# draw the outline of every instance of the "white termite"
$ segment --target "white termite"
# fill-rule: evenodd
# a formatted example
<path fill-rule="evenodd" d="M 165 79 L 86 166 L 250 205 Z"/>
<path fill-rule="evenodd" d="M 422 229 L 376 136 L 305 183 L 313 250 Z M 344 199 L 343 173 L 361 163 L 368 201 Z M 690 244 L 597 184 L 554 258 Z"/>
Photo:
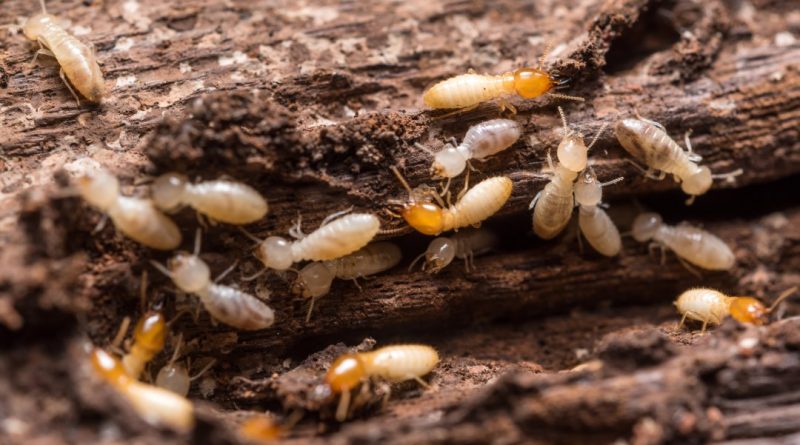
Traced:
<path fill-rule="evenodd" d="M 602 187 L 621 181 L 623 177 L 604 183 L 599 183 L 595 173 L 591 167 L 586 169 L 576 183 L 574 193 L 576 203 L 580 206 L 579 213 L 579 225 L 580 231 L 594 249 L 603 255 L 610 257 L 616 256 L 621 251 L 621 237 L 616 226 L 604 209 L 599 206 L 602 200 Z"/>
<path fill-rule="evenodd" d="M 483 160 L 506 149 L 515 143 L 521 135 L 522 131 L 521 127 L 516 121 L 508 119 L 493 119 L 475 125 L 469 128 L 461 144 L 457 146 L 449 143 L 445 145 L 443 149 L 435 153 L 432 168 L 434 176 L 450 179 L 460 175 L 465 169 L 470 159 Z"/>
<path fill-rule="evenodd" d="M 248 185 L 234 181 L 222 180 L 205 181 L 192 184 L 185 175 L 172 172 L 162 175 L 155 180 L 151 187 L 151 195 L 156 206 L 166 211 L 174 211 L 184 205 L 188 205 L 214 220 L 231 224 L 248 224 L 256 221 L 264 217 L 268 210 L 268 204 L 261 194 Z"/>
<path fill-rule="evenodd" d="M 176 286 L 184 292 L 196 295 L 201 301 L 208 312 L 216 319 L 233 327 L 244 330 L 260 330 L 271 326 L 275 320 L 274 311 L 262 301 L 253 296 L 238 289 L 229 286 L 216 284 L 211 281 L 209 266 L 198 256 L 200 245 L 200 234 L 198 230 L 194 253 L 180 252 L 168 260 L 166 267 L 154 261 L 150 263 L 171 279 Z M 227 271 L 216 279 L 221 279 Z"/>
<path fill-rule="evenodd" d="M 300 270 L 294 284 L 295 293 L 300 293 L 303 297 L 311 299 L 306 321 L 310 320 L 315 300 L 328 294 L 334 278 L 345 280 L 352 280 L 357 283 L 357 278 L 373 275 L 390 269 L 397 265 L 403 257 L 400 250 L 395 244 L 388 242 L 376 242 L 368 245 L 349 255 L 333 260 L 310 263 Z"/>
<path fill-rule="evenodd" d="M 56 17 L 46 12 L 44 1 L 41 0 L 42 12 L 29 18 L 23 26 L 23 32 L 27 38 L 38 43 L 40 48 L 35 57 L 41 54 L 53 57 L 57 60 L 60 66 L 60 76 L 80 105 L 79 97 L 72 88 L 73 85 L 88 101 L 99 103 L 104 96 L 105 88 L 103 76 L 93 51 L 86 45 L 67 32 L 60 24 Z"/>
<path fill-rule="evenodd" d="M 538 192 L 528 207 L 533 209 L 532 225 L 536 235 L 544 239 L 551 239 L 558 235 L 568 224 L 574 208 L 574 200 L 573 195 L 574 183 L 579 173 L 587 167 L 588 161 L 588 151 L 596 142 L 605 129 L 605 124 L 597 133 L 589 146 L 586 146 L 582 135 L 569 129 L 563 109 L 558 108 L 563 124 L 564 135 L 557 149 L 558 164 L 554 167 L 549 152 L 547 158 L 550 169 L 554 172 L 552 178 L 542 191 Z"/>
<path fill-rule="evenodd" d="M 308 235 L 302 234 L 299 221 L 290 233 L 298 239 L 294 241 L 290 241 L 282 237 L 271 236 L 263 240 L 253 237 L 259 244 L 254 254 L 268 269 L 281 270 L 287 270 L 296 262 L 308 260 L 313 261 L 326 261 L 336 259 L 354 252 L 368 244 L 380 230 L 380 221 L 375 215 L 363 213 L 352 213 L 341 216 L 343 212 L 338 212 L 326 218 L 318 229 Z"/>
<path fill-rule="evenodd" d="M 482 254 L 493 249 L 497 243 L 497 236 L 491 231 L 484 229 L 470 229 L 460 231 L 448 237 L 439 237 L 432 240 L 427 249 L 415 259 L 409 267 L 410 271 L 416 262 L 424 257 L 425 261 L 421 269 L 434 275 L 446 267 L 456 258 L 463 259 L 467 273 L 475 269 L 474 256 Z"/>
<path fill-rule="evenodd" d="M 109 216 L 116 228 L 129 237 L 147 246 L 162 250 L 171 250 L 177 248 L 182 239 L 181 234 L 174 222 L 155 207 L 151 200 L 122 196 L 118 179 L 105 169 L 99 168 L 88 172 L 78 179 L 76 186 L 83 199 Z"/>
<path fill-rule="evenodd" d="M 688 131 L 685 135 L 686 150 L 680 147 L 666 132 L 665 128 L 659 123 L 639 117 L 638 119 L 629 118 L 618 121 L 615 127 L 615 134 L 622 147 L 639 161 L 645 164 L 649 168 L 644 173 L 651 178 L 661 180 L 668 174 L 672 174 L 676 181 L 680 182 L 682 190 L 690 196 L 686 204 L 691 204 L 697 196 L 706 193 L 710 188 L 714 178 L 723 178 L 729 180 L 742 173 L 741 169 L 729 173 L 713 175 L 707 166 L 700 166 L 696 163 L 702 160 L 701 156 L 693 152 Z"/>
<path fill-rule="evenodd" d="M 665 248 L 672 249 L 680 259 L 707 270 L 729 270 L 735 265 L 735 256 L 726 243 L 714 235 L 704 230 L 692 226 L 685 222 L 672 226 L 664 224 L 660 215 L 653 213 L 644 213 L 637 216 L 632 227 L 632 235 L 637 241 L 642 242 L 652 241 L 650 247 L 662 247 L 662 253 Z"/>

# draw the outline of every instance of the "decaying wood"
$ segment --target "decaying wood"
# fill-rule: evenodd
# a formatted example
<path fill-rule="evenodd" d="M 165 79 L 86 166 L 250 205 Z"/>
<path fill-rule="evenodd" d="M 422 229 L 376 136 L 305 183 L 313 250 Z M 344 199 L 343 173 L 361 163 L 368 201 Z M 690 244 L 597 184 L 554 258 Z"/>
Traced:
<path fill-rule="evenodd" d="M 793 34 L 800 24 L 791 1 L 754 2 L 755 6 L 723 1 L 592 0 L 524 2 L 369 2 L 354 8 L 351 3 L 210 1 L 48 1 L 49 11 L 72 21 L 70 29 L 95 45 L 112 92 L 103 106 L 76 108 L 52 64 L 29 64 L 34 48 L 14 26 L 39 9 L 28 1 L 12 0 L 0 12 L 0 64 L 0 338 L 0 413 L 9 413 L 0 431 L 18 442 L 74 430 L 74 441 L 94 442 L 101 427 L 111 440 L 180 443 L 186 438 L 149 428 L 86 370 L 81 350 L 87 340 L 106 345 L 124 316 L 138 316 L 141 272 L 150 271 L 149 303 L 162 302 L 170 315 L 197 305 L 195 298 L 177 294 L 147 263 L 167 258 L 119 236 L 110 225 L 93 233 L 101 216 L 70 195 L 62 168 L 89 156 L 121 176 L 125 193 L 146 194 L 141 179 L 175 169 L 200 178 L 232 177 L 261 189 L 270 201 L 270 215 L 247 229 L 259 235 L 285 234 L 300 213 L 308 230 L 329 214 L 349 207 L 379 213 L 386 229 L 403 226 L 385 212 L 389 200 L 405 196 L 388 167 L 398 165 L 412 185 L 430 183 L 430 155 L 415 143 L 438 149 L 448 137 L 461 138 L 469 125 L 498 115 L 496 103 L 450 118 L 421 109 L 420 94 L 430 83 L 468 70 L 500 72 L 535 63 L 549 42 L 556 44 L 546 66 L 572 81 L 568 93 L 586 98 L 584 103 L 514 100 L 525 135 L 512 148 L 482 164 L 472 180 L 503 173 L 515 179 L 512 199 L 485 227 L 501 234 L 501 246 L 476 260 L 478 270 L 466 274 L 458 261 L 436 276 L 406 269 L 429 241 L 419 235 L 395 236 L 407 259 L 396 269 L 361 283 L 335 282 L 331 294 L 318 301 L 310 323 L 303 322 L 308 302 L 288 292 L 293 273 L 245 283 L 238 277 L 258 271 L 249 240 L 230 226 L 212 226 L 203 232 L 203 256 L 218 273 L 240 258 L 239 270 L 225 280 L 262 297 L 267 289 L 278 320 L 272 329 L 244 334 L 213 323 L 202 310 L 197 320 L 185 315 L 172 326 L 188 340 L 184 353 L 195 362 L 214 357 L 220 361 L 192 394 L 216 405 L 200 405 L 196 439 L 240 444 L 234 427 L 252 411 L 310 411 L 290 435 L 303 442 L 323 431 L 322 439 L 345 443 L 515 443 L 607 443 L 621 438 L 631 443 L 746 442 L 781 435 L 788 444 L 797 432 L 797 368 L 797 320 L 791 319 L 757 331 L 730 324 L 702 339 L 675 330 L 670 301 L 687 286 L 706 285 L 768 299 L 799 280 L 800 210 L 794 197 L 800 165 L 800 46 Z M 610 260 L 579 250 L 572 231 L 549 243 L 532 237 L 527 204 L 548 179 L 545 158 L 562 137 L 555 105 L 563 105 L 572 126 L 591 138 L 603 125 L 637 112 L 663 123 L 677 141 L 691 128 L 694 148 L 715 173 L 744 169 L 734 183 L 722 182 L 687 209 L 674 181 L 646 181 L 607 131 L 590 156 L 600 179 L 627 178 L 603 191 L 623 232 L 641 205 L 659 211 L 672 223 L 687 219 L 717 234 L 734 247 L 738 264 L 731 272 L 692 276 L 669 254 L 664 266 L 641 245 L 626 237 L 622 256 Z M 386 415 L 379 415 L 381 387 L 357 415 L 362 419 L 341 428 L 326 420 L 332 401 L 312 397 L 321 374 L 336 355 L 371 335 L 379 341 L 429 341 L 441 349 L 445 361 L 430 379 L 434 389 L 393 388 Z M 189 250 L 197 219 L 188 208 L 177 215 Z M 583 371 L 553 373 L 593 358 Z M 746 357 L 744 338 L 759 338 Z M 49 407 L 40 413 L 34 399 Z"/>

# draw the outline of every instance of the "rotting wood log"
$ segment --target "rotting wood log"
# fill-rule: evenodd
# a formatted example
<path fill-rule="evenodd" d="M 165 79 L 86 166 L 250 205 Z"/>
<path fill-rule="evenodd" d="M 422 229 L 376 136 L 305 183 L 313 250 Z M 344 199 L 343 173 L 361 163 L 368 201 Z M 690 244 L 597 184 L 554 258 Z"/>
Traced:
<path fill-rule="evenodd" d="M 147 268 L 153 282 L 148 301 L 164 301 L 170 314 L 197 301 L 174 294 L 146 263 L 151 258 L 166 259 L 123 238 L 110 227 L 91 233 L 101 216 L 74 198 L 57 198 L 68 184 L 39 190 L 63 164 L 90 155 L 122 176 L 126 193 L 144 192 L 132 185 L 142 177 L 176 169 L 204 179 L 227 175 L 259 187 L 270 200 L 270 216 L 247 229 L 258 234 L 285 233 L 300 211 L 307 229 L 330 213 L 350 206 L 382 213 L 389 199 L 404 195 L 387 167 L 398 164 L 412 184 L 430 183 L 430 156 L 414 143 L 438 149 L 447 137 L 461 138 L 469 125 L 498 114 L 493 103 L 454 118 L 420 110 L 420 93 L 433 82 L 470 69 L 495 73 L 534 63 L 548 41 L 557 44 L 547 62 L 555 74 L 573 79 L 568 93 L 585 97 L 586 103 L 514 100 L 526 133 L 513 148 L 480 165 L 480 177 L 505 173 L 516 180 L 512 200 L 487 227 L 503 234 L 500 249 L 477 259 L 479 270 L 466 275 L 456 263 L 436 277 L 399 268 L 363 283 L 363 293 L 347 282 L 335 282 L 332 294 L 319 301 L 310 325 L 303 323 L 307 302 L 288 293 L 286 281 L 274 276 L 260 283 L 239 283 L 250 292 L 270 288 L 279 321 L 273 330 L 242 334 L 211 323 L 203 312 L 197 322 L 183 317 L 174 327 L 191 339 L 185 351 L 193 360 L 222 359 L 209 376 L 218 388 L 207 397 L 231 412 L 201 406 L 197 438 L 240 444 L 228 427 L 240 420 L 234 407 L 276 408 L 299 396 L 283 363 L 342 340 L 352 344 L 367 335 L 398 340 L 461 326 L 487 328 L 492 320 L 546 320 L 571 308 L 592 308 L 605 318 L 579 317 L 548 336 L 566 337 L 579 323 L 605 323 L 611 312 L 637 304 L 666 303 L 687 286 L 703 284 L 768 297 L 797 282 L 800 215 L 793 193 L 800 164 L 800 48 L 792 34 L 798 26 L 791 1 L 754 1 L 752 8 L 721 1 L 596 0 L 527 2 L 369 2 L 361 9 L 342 4 L 309 7 L 202 0 L 99 2 L 47 1 L 51 12 L 68 19 L 94 43 L 113 90 L 108 102 L 97 108 L 76 108 L 53 66 L 28 64 L 34 48 L 14 27 L 0 29 L 0 325 L 4 353 L 0 359 L 0 411 L 13 413 L 2 427 L 20 441 L 71 430 L 92 443 L 111 409 L 120 440 L 180 443 L 182 438 L 148 428 L 110 394 L 87 382 L 79 349 L 87 337 L 106 345 L 123 316 L 138 314 L 139 277 Z M 644 350 L 599 354 L 618 369 L 538 377 L 517 370 L 465 404 L 421 401 L 402 423 L 379 415 L 338 431 L 329 424 L 326 438 L 348 444 L 386 440 L 470 442 L 480 438 L 536 443 L 624 438 L 638 444 L 784 436 L 800 430 L 791 420 L 797 405 L 771 386 L 796 384 L 792 377 L 703 346 L 675 350 L 656 341 L 646 368 L 619 360 L 627 354 L 644 359 Z M 532 239 L 527 204 L 546 181 L 545 157 L 562 136 L 555 106 L 564 105 L 572 125 L 590 138 L 604 124 L 635 112 L 664 123 L 677 141 L 691 128 L 694 146 L 714 172 L 744 169 L 734 184 L 723 183 L 689 209 L 682 206 L 673 181 L 649 182 L 632 167 L 608 131 L 591 156 L 601 180 L 625 175 L 625 182 L 604 190 L 621 222 L 631 217 L 625 203 L 635 197 L 676 223 L 685 217 L 717 233 L 734 246 L 739 264 L 731 273 L 693 277 L 670 256 L 663 267 L 643 246 L 626 239 L 624 256 L 611 260 L 579 251 L 568 235 L 549 244 Z M 203 254 L 217 272 L 241 257 L 243 274 L 255 271 L 247 240 L 234 229 L 217 226 L 205 232 Z M 480 375 L 482 386 L 508 369 L 492 363 L 464 361 L 458 371 L 451 362 L 435 374 L 437 385 L 461 385 Z M 755 355 L 795 373 L 791 332 L 770 327 Z M 631 393 L 631 400 L 616 399 L 626 416 L 604 417 L 610 403 L 572 380 Z M 36 5 L 16 0 L 3 4 L 0 23 L 9 24 L 36 11 Z M 719 358 L 716 377 L 741 372 L 736 381 L 717 383 L 700 378 L 692 358 L 707 364 Z M 647 375 L 649 368 L 668 376 L 670 393 L 626 383 Z M 751 388 L 752 374 L 768 384 L 763 393 L 718 400 L 722 390 Z M 398 239 L 408 259 L 420 253 L 428 240 L 412 235 Z M 729 325 L 709 338 L 709 345 L 729 345 L 743 332 Z M 545 389 L 566 394 L 564 399 L 595 404 L 584 410 L 539 395 Z M 188 209 L 178 215 L 189 249 L 196 219 Z M 481 333 L 471 346 L 509 347 L 502 336 Z M 316 431 L 301 425 L 297 436 L 307 441 Z M 685 414 L 674 418 L 665 410 L 678 404 Z M 50 409 L 39 413 L 29 402 L 36 398 Z M 453 347 L 447 353 L 456 358 L 472 350 Z M 401 225 L 382 214 L 388 228 Z"/>

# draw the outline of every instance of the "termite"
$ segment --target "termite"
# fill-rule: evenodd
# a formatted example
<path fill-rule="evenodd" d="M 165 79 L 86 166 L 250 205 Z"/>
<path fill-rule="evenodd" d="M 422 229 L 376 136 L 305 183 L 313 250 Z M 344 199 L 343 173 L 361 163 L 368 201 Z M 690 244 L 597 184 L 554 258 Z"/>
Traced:
<path fill-rule="evenodd" d="M 200 245 L 200 233 L 198 230 L 195 243 L 194 253 L 180 252 L 168 260 L 166 267 L 155 261 L 150 261 L 153 266 L 172 280 L 175 285 L 183 292 L 196 295 L 213 318 L 233 327 L 244 330 L 260 330 L 271 326 L 275 320 L 274 311 L 262 301 L 251 295 L 233 287 L 217 284 L 211 280 L 209 266 L 199 257 Z M 214 281 L 219 280 L 232 269 L 230 268 Z"/>
<path fill-rule="evenodd" d="M 666 132 L 665 128 L 659 123 L 639 117 L 637 119 L 629 118 L 618 121 L 615 127 L 615 134 L 622 147 L 638 160 L 648 167 L 645 173 L 647 177 L 659 180 L 663 179 L 668 174 L 672 174 L 676 181 L 680 181 L 681 189 L 690 196 L 686 205 L 692 204 L 697 196 L 706 193 L 710 188 L 714 178 L 722 178 L 730 180 L 742 173 L 741 169 L 726 174 L 712 174 L 709 168 L 697 164 L 703 157 L 693 152 L 688 131 L 685 135 L 686 150 L 680 147 Z"/>
<path fill-rule="evenodd" d="M 439 237 L 432 240 L 427 249 L 415 259 L 409 267 L 410 271 L 419 259 L 425 257 L 422 270 L 433 274 L 437 273 L 446 267 L 456 258 L 463 259 L 466 271 L 474 270 L 474 256 L 487 252 L 494 248 L 497 243 L 497 237 L 493 232 L 483 229 L 473 229 L 458 232 L 449 237 Z"/>
<path fill-rule="evenodd" d="M 129 352 L 123 356 L 122 363 L 128 375 L 137 380 L 147 364 L 151 360 L 164 349 L 167 326 L 164 316 L 160 311 L 152 310 L 146 313 L 137 323 L 134 329 L 134 341 Z"/>
<path fill-rule="evenodd" d="M 594 249 L 603 255 L 610 257 L 616 256 L 621 251 L 621 239 L 618 229 L 603 208 L 599 207 L 602 200 L 602 188 L 623 180 L 621 177 L 605 183 L 599 183 L 595 173 L 591 167 L 585 170 L 575 185 L 574 195 L 576 203 L 580 206 L 579 215 L 579 225 L 580 231 Z"/>
<path fill-rule="evenodd" d="M 532 225 L 535 234 L 543 239 L 551 239 L 558 235 L 568 224 L 574 208 L 574 183 L 579 173 L 587 167 L 588 161 L 588 152 L 595 144 L 607 126 L 605 125 L 599 130 L 590 144 L 586 146 L 582 135 L 569 129 L 563 109 L 559 107 L 558 109 L 562 120 L 564 135 L 557 149 L 558 164 L 554 167 L 549 152 L 547 156 L 548 165 L 553 172 L 551 180 L 532 200 L 529 207 L 533 209 Z"/>
<path fill-rule="evenodd" d="M 678 327 L 680 329 L 684 324 L 687 318 L 702 322 L 702 333 L 706 330 L 708 323 L 719 325 L 725 317 L 729 315 L 739 322 L 748 324 L 763 325 L 767 323 L 770 314 L 783 300 L 797 291 L 797 286 L 783 292 L 770 307 L 766 308 L 762 302 L 755 298 L 744 296 L 728 296 L 716 290 L 707 288 L 698 288 L 690 289 L 682 293 L 674 303 L 682 318 Z"/>
<path fill-rule="evenodd" d="M 130 402 L 135 411 L 146 421 L 154 425 L 165 426 L 184 432 L 191 430 L 194 424 L 193 404 L 186 398 L 161 388 L 141 382 L 128 375 L 121 361 L 100 348 L 93 348 L 90 352 L 90 360 L 95 371 L 108 383 Z"/>
<path fill-rule="evenodd" d="M 309 321 L 315 300 L 329 293 L 333 279 L 352 280 L 357 283 L 357 278 L 373 275 L 390 269 L 397 265 L 403 257 L 400 250 L 395 244 L 388 242 L 376 242 L 368 245 L 353 253 L 337 259 L 321 262 L 313 262 L 307 265 L 300 270 L 294 284 L 294 291 L 311 300 L 306 320 Z"/>
<path fill-rule="evenodd" d="M 163 250 L 171 250 L 177 248 L 182 239 L 181 234 L 174 222 L 155 207 L 151 200 L 122 196 L 118 179 L 105 169 L 100 168 L 85 174 L 77 180 L 77 188 L 83 199 L 107 215 L 121 232 L 140 243 L 153 248 Z"/>
<path fill-rule="evenodd" d="M 543 62 L 546 57 L 546 51 L 539 61 L 539 67 L 524 67 L 498 75 L 478 74 L 473 72 L 455 76 L 437 83 L 428 89 L 423 96 L 423 100 L 426 106 L 433 109 L 473 109 L 483 102 L 498 99 L 502 109 L 509 108 L 512 112 L 516 112 L 515 107 L 506 101 L 506 97 L 516 95 L 526 99 L 532 99 L 547 94 L 557 97 L 574 100 L 583 101 L 581 98 L 552 93 L 553 89 L 566 85 L 567 81 L 559 79 L 542 68 Z"/>
<path fill-rule="evenodd" d="M 477 227 L 480 223 L 493 215 L 502 208 L 511 195 L 512 191 L 512 182 L 507 176 L 487 178 L 471 188 L 452 206 L 446 208 L 438 193 L 432 190 L 422 188 L 412 189 L 394 165 L 392 170 L 409 195 L 408 200 L 402 203 L 400 215 L 413 228 L 426 235 L 437 235 L 443 232 L 470 226 Z M 434 203 L 431 198 L 437 199 Z"/>
<path fill-rule="evenodd" d="M 318 229 L 307 235 L 302 232 L 299 220 L 290 233 L 293 237 L 299 238 L 295 241 L 290 241 L 282 237 L 274 236 L 261 240 L 245 232 L 243 232 L 259 243 L 254 254 L 263 264 L 267 268 L 281 271 L 289 269 L 294 263 L 307 260 L 314 261 L 324 261 L 336 259 L 354 252 L 368 244 L 380 230 L 380 221 L 375 215 L 363 213 L 352 213 L 341 216 L 344 212 L 337 212 L 327 217 Z"/>
<path fill-rule="evenodd" d="M 420 378 L 431 372 L 439 362 L 438 352 L 430 346 L 414 344 L 407 344 L 383 347 L 370 352 L 344 354 L 335 360 L 325 376 L 325 381 L 334 394 L 340 394 L 340 398 L 336 413 L 337 420 L 344 421 L 347 417 L 350 401 L 351 391 L 364 380 L 371 377 L 376 377 L 392 383 L 396 383 L 408 380 L 415 380 L 424 386 L 428 385 Z"/>
<path fill-rule="evenodd" d="M 483 160 L 504 150 L 514 144 L 520 138 L 522 131 L 521 127 L 515 120 L 505 119 L 495 119 L 483 122 L 469 128 L 461 144 L 457 146 L 449 143 L 441 150 L 435 153 L 432 168 L 434 176 L 451 179 L 461 174 L 471 159 Z"/>
<path fill-rule="evenodd" d="M 60 76 L 80 106 L 80 99 L 73 89 L 72 85 L 90 102 L 99 103 L 103 97 L 105 89 L 103 75 L 97 62 L 94 52 L 87 46 L 66 31 L 58 22 L 56 17 L 46 12 L 44 0 L 41 0 L 42 13 L 37 14 L 28 19 L 23 27 L 23 32 L 27 38 L 38 43 L 40 47 L 34 60 L 41 54 L 53 57 L 57 60 L 60 66 Z"/>
<path fill-rule="evenodd" d="M 215 358 L 210 362 L 194 376 L 190 376 L 187 367 L 177 361 L 183 341 L 181 336 L 178 337 L 177 345 L 169 362 L 162 367 L 157 374 L 155 384 L 159 387 L 183 396 L 187 396 L 192 382 L 201 376 L 216 363 Z"/>
<path fill-rule="evenodd" d="M 684 222 L 674 226 L 670 226 L 663 223 L 661 216 L 655 213 L 644 213 L 637 216 L 632 227 L 632 235 L 637 241 L 642 242 L 652 241 L 650 248 L 661 247 L 663 260 L 664 249 L 668 248 L 674 251 L 679 259 L 708 270 L 727 270 L 733 267 L 735 263 L 735 256 L 727 244 L 719 238 L 709 232 L 692 226 Z"/>
<path fill-rule="evenodd" d="M 239 225 L 252 223 L 264 217 L 268 210 L 268 204 L 261 194 L 248 185 L 233 181 L 221 180 L 206 181 L 194 184 L 184 175 L 172 172 L 162 175 L 155 180 L 151 187 L 152 198 L 156 206 L 166 211 L 173 211 L 184 205 L 188 205 L 214 220 L 226 223 Z"/>

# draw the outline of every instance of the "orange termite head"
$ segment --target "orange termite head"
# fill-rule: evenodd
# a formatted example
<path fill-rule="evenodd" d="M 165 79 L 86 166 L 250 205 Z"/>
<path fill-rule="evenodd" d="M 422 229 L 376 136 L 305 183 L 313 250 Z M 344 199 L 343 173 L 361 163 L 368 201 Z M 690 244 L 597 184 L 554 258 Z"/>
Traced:
<path fill-rule="evenodd" d="M 552 90 L 556 85 L 556 79 L 544 70 L 536 68 L 526 67 L 516 69 L 513 73 L 514 77 L 514 88 L 517 94 L 524 98 L 529 99 L 538 97 Z"/>
<path fill-rule="evenodd" d="M 395 166 L 391 168 L 397 178 L 409 194 L 408 200 L 402 203 L 400 213 L 404 220 L 412 227 L 421 233 L 428 235 L 437 235 L 443 231 L 444 221 L 444 213 L 441 207 L 430 200 L 430 196 L 436 191 L 421 187 L 412 190 L 408 183 Z"/>
<path fill-rule="evenodd" d="M 268 443 L 279 439 L 284 429 L 268 416 L 261 415 L 251 417 L 241 424 L 239 431 L 240 435 L 251 441 L 259 443 Z"/>
<path fill-rule="evenodd" d="M 163 314 L 159 311 L 152 310 L 147 313 L 138 321 L 134 331 L 134 339 L 136 343 L 146 349 L 157 353 L 164 349 L 166 333 L 166 322 Z"/>
<path fill-rule="evenodd" d="M 121 361 L 105 351 L 99 348 L 91 348 L 90 355 L 91 362 L 94 368 L 102 378 L 111 384 L 116 385 L 123 385 L 130 380 Z"/>
<path fill-rule="evenodd" d="M 730 315 L 739 322 L 757 325 L 764 325 L 768 320 L 770 310 L 766 308 L 762 302 L 755 298 L 751 297 L 733 297 L 730 306 Z"/>
<path fill-rule="evenodd" d="M 325 381 L 334 393 L 339 393 L 348 392 L 359 384 L 366 375 L 366 368 L 364 363 L 359 354 L 344 354 L 335 360 L 329 369 L 325 377 Z"/>

